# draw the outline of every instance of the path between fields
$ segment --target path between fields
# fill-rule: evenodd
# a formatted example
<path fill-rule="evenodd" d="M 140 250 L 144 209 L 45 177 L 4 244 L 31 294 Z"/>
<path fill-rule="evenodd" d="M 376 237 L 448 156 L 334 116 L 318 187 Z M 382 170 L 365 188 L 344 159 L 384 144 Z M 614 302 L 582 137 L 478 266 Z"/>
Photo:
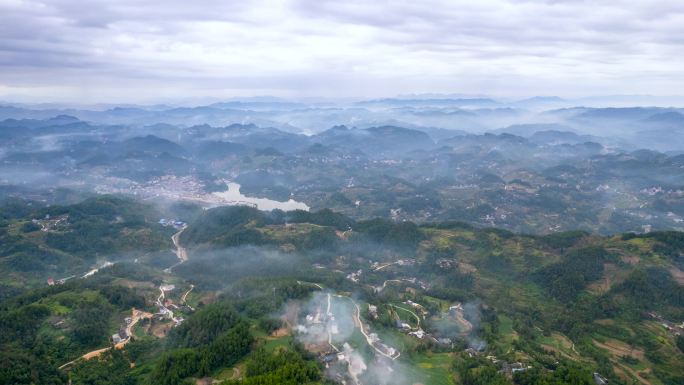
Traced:
<path fill-rule="evenodd" d="M 392 307 L 406 311 L 413 315 L 414 317 L 417 321 L 417 327 L 415 328 L 420 328 L 420 318 L 416 313 L 409 309 L 399 306 L 391 304 L 389 305 Z"/>

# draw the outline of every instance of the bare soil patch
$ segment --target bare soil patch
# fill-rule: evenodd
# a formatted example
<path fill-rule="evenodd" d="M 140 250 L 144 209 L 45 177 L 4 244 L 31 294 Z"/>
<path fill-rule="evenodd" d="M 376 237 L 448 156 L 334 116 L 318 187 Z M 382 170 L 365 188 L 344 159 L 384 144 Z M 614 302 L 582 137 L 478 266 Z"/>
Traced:
<path fill-rule="evenodd" d="M 477 268 L 471 264 L 463 262 L 458 262 L 458 267 L 460 271 L 461 272 L 466 274 L 471 273 L 473 273 L 477 271 Z"/>
<path fill-rule="evenodd" d="M 275 338 L 279 338 L 284 337 L 290 334 L 290 332 L 289 328 L 284 327 L 276 330 L 271 333 L 270 337 Z"/>
<path fill-rule="evenodd" d="M 678 268 L 673 266 L 670 270 L 670 272 L 674 280 L 680 285 L 684 285 L 684 272 Z"/>
<path fill-rule="evenodd" d="M 600 341 L 593 340 L 594 345 L 600 348 L 608 350 L 612 355 L 616 358 L 627 356 L 640 360 L 644 360 L 644 354 L 643 350 L 633 347 L 623 342 L 613 339 L 609 339 L 604 343 L 598 342 Z"/>
<path fill-rule="evenodd" d="M 132 288 L 149 289 L 154 289 L 155 287 L 154 283 L 147 281 L 135 281 L 123 278 L 119 278 L 121 279 L 117 279 L 114 283 L 129 288 L 134 289 Z"/>
<path fill-rule="evenodd" d="M 174 326 L 170 323 L 166 323 L 164 324 L 158 323 L 154 323 L 151 328 L 151 331 L 154 336 L 158 338 L 165 338 L 168 334 L 172 328 Z"/>
<path fill-rule="evenodd" d="M 622 256 L 621 259 L 622 261 L 631 265 L 635 265 L 639 263 L 640 261 L 640 257 L 636 256 Z"/>

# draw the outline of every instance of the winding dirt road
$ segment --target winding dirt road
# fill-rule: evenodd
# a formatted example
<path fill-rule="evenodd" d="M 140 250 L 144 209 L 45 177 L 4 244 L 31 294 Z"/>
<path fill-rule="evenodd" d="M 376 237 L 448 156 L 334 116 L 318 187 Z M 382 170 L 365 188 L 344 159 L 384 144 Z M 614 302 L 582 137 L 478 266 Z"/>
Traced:
<path fill-rule="evenodd" d="M 187 304 L 187 297 L 192 290 L 193 290 L 195 286 L 192 283 L 190 286 L 190 289 L 182 295 L 181 300 L 181 304 L 185 305 L 193 311 L 195 310 L 194 308 Z"/>
<path fill-rule="evenodd" d="M 175 253 L 179 260 L 178 262 L 163 271 L 167 273 L 170 273 L 172 269 L 182 264 L 188 260 L 188 255 L 187 251 L 184 247 L 180 245 L 180 237 L 183 232 L 187 227 L 185 224 L 177 233 L 173 234 L 171 238 L 175 248 Z"/>
<path fill-rule="evenodd" d="M 117 349 L 121 349 L 131 340 L 133 332 L 133 327 L 137 324 L 139 320 L 147 318 L 152 318 L 153 314 L 132 308 L 131 322 L 125 328 L 127 338 L 112 346 L 91 351 L 79 357 L 60 366 L 59 369 L 63 369 L 68 367 L 81 360 L 88 360 L 99 356 L 103 353 L 109 351 L 113 347 Z M 176 249 L 175 253 L 180 261 L 163 271 L 170 273 L 172 269 L 188 260 L 188 254 L 186 249 L 180 245 L 180 236 L 187 227 L 184 225 L 179 231 L 172 235 L 171 239 Z M 165 311 L 170 313 L 171 317 L 174 321 L 179 322 L 173 316 L 173 312 L 165 307 L 163 303 L 165 296 L 164 291 L 160 285 L 160 294 L 156 302 L 161 311 Z M 191 285 L 190 289 L 182 296 L 181 301 L 185 305 L 187 296 L 194 288 L 194 285 Z M 83 277 L 85 278 L 97 272 L 100 268 L 96 268 L 86 273 Z M 106 262 L 101 268 L 112 265 L 110 262 Z"/>
<path fill-rule="evenodd" d="M 374 342 L 369 335 L 365 332 L 365 326 L 362 321 L 360 317 L 360 307 L 352 298 L 336 294 L 335 297 L 348 299 L 355 306 L 356 310 L 352 315 L 354 322 L 359 329 L 362 334 L 365 338 L 368 345 L 375 350 L 379 354 L 392 360 L 396 360 L 400 356 L 400 352 L 397 349 L 395 357 L 384 352 L 375 346 Z"/>
<path fill-rule="evenodd" d="M 152 318 L 154 316 L 150 313 L 138 310 L 133 307 L 131 317 L 131 323 L 128 324 L 125 329 L 126 330 L 127 338 L 123 340 L 112 347 L 117 349 L 121 349 L 131 340 L 133 331 L 133 327 L 142 319 L 148 318 Z M 58 369 L 63 369 L 70 366 L 75 363 L 81 360 L 89 360 L 93 358 L 97 357 L 113 348 L 111 347 L 100 348 L 89 352 L 75 359 L 60 366 Z"/>

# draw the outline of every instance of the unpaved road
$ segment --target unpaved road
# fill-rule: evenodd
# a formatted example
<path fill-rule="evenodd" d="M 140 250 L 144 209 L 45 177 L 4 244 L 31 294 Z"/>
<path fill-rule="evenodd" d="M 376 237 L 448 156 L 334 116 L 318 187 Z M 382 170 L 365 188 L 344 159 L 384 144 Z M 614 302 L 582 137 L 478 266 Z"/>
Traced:
<path fill-rule="evenodd" d="M 174 245 L 176 248 L 176 254 L 179 259 L 183 262 L 187 261 L 188 258 L 186 249 L 180 245 L 180 243 L 179 238 L 182 233 L 187 227 L 188 226 L 183 226 L 180 230 L 171 237 Z"/>
<path fill-rule="evenodd" d="M 341 298 L 345 298 L 351 301 L 355 307 L 356 311 L 352 315 L 354 322 L 361 332 L 369 346 L 375 350 L 379 354 L 392 360 L 396 360 L 400 356 L 400 352 L 398 350 L 396 356 L 392 356 L 387 354 L 375 346 L 370 336 L 365 332 L 365 326 L 362 321 L 360 317 L 360 307 L 352 298 L 340 295 L 335 295 L 335 297 Z"/>
<path fill-rule="evenodd" d="M 181 304 L 183 304 L 187 306 L 192 310 L 194 311 L 195 309 L 189 305 L 187 303 L 187 297 L 190 292 L 194 289 L 194 285 L 192 284 L 191 283 L 190 288 L 187 292 L 185 292 L 181 298 Z"/>
<path fill-rule="evenodd" d="M 332 315 L 331 310 L 331 295 L 329 292 L 327 295 L 327 304 L 326 317 L 330 317 Z M 335 351 L 339 352 L 339 350 L 332 342 L 332 333 L 329 327 L 328 328 L 328 343 Z"/>
<path fill-rule="evenodd" d="M 409 309 L 399 306 L 391 304 L 390 305 L 390 306 L 395 308 L 403 310 L 413 315 L 417 322 L 417 327 L 415 328 L 420 328 L 420 324 L 421 322 L 420 318 L 416 313 Z"/>
<path fill-rule="evenodd" d="M 185 224 L 177 233 L 173 234 L 171 238 L 175 248 L 175 253 L 179 260 L 180 261 L 164 270 L 165 273 L 170 273 L 172 269 L 182 264 L 188 260 L 188 254 L 186 249 L 180 245 L 180 241 L 179 239 L 184 230 L 188 227 Z"/>
<path fill-rule="evenodd" d="M 127 338 L 120 342 L 115 345 L 114 348 L 121 349 L 131 340 L 132 336 L 133 327 L 137 324 L 139 320 L 147 318 L 151 318 L 153 315 L 149 313 L 132 308 L 131 323 L 126 326 Z M 89 352 L 75 359 L 60 366 L 59 369 L 63 369 L 75 363 L 80 360 L 89 360 L 99 356 L 103 353 L 108 351 L 113 348 L 111 346 L 105 348 L 97 349 Z"/>

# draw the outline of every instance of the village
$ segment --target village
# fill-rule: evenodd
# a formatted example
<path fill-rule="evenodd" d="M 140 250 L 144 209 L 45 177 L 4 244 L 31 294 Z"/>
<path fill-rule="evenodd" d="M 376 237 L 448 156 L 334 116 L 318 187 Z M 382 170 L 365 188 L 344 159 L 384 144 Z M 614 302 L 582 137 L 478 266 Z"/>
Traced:
<path fill-rule="evenodd" d="M 110 338 L 111 346 L 94 350 L 60 366 L 60 369 L 66 368 L 81 360 L 89 360 L 111 349 L 121 349 L 136 336 L 134 330 L 136 325 L 143 324 L 144 333 L 151 333 L 163 338 L 171 328 L 180 326 L 185 320 L 185 316 L 195 313 L 195 309 L 187 303 L 187 298 L 194 288 L 192 283 L 187 291 L 180 296 L 177 303 L 167 295 L 177 290 L 175 284 L 162 282 L 158 287 L 159 293 L 154 302 L 157 312 L 153 313 L 133 308 L 131 310 L 131 315 L 124 318 L 117 331 Z M 172 226 L 178 231 L 171 237 L 179 262 L 163 271 L 170 274 L 170 269 L 187 260 L 187 251 L 179 244 L 179 236 L 188 225 L 180 220 L 161 218 L 158 223 L 163 226 Z M 71 279 L 78 277 L 82 279 L 88 278 L 96 274 L 100 270 L 115 265 L 111 262 L 105 262 L 81 275 L 73 275 L 57 280 L 49 277 L 47 281 L 48 286 L 60 285 Z M 54 327 L 63 327 L 64 321 L 59 319 L 53 322 Z M 157 332 L 152 332 L 153 328 Z M 59 222 L 64 221 L 60 218 Z"/>

